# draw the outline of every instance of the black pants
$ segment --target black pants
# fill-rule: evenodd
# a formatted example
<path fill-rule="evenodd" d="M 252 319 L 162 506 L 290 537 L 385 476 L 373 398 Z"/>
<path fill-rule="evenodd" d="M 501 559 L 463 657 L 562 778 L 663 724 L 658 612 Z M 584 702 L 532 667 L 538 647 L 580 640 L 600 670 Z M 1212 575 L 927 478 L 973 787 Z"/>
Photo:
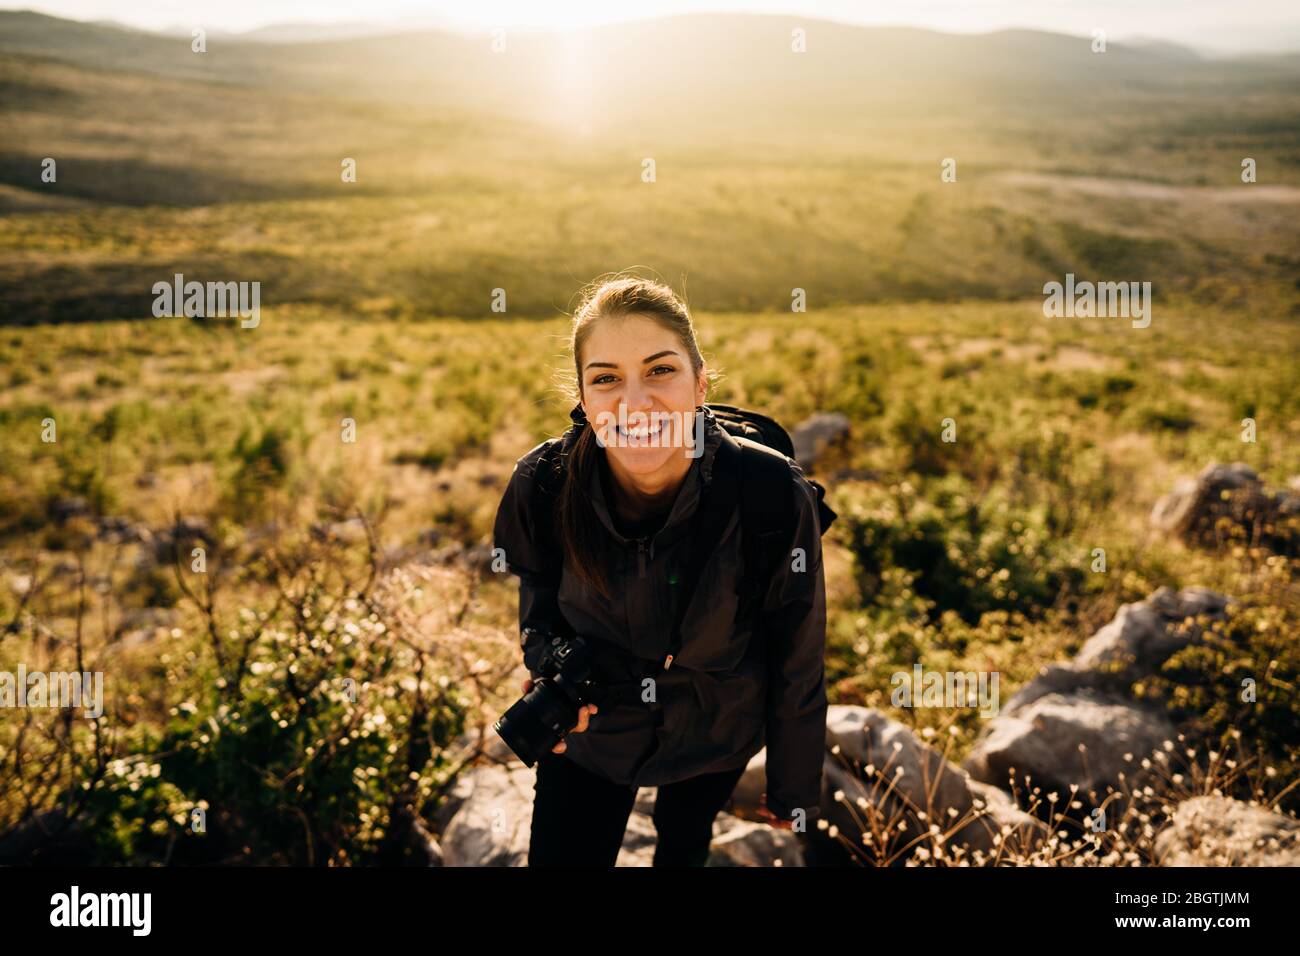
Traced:
<path fill-rule="evenodd" d="M 614 867 L 636 797 L 636 788 L 615 784 L 577 765 L 565 756 L 548 752 L 538 760 L 528 864 L 532 867 L 551 866 Z M 653 866 L 703 866 L 708 859 L 714 818 L 727 803 L 745 769 L 741 768 L 703 775 L 658 787 L 653 815 L 657 838 Z"/>

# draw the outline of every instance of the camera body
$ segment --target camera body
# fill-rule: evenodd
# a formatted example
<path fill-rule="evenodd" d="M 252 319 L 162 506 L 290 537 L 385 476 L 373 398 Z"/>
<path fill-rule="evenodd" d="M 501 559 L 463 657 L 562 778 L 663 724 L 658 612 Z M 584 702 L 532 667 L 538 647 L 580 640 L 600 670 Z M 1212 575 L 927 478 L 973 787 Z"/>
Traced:
<path fill-rule="evenodd" d="M 539 641 L 537 664 L 533 668 L 539 675 L 527 693 L 502 714 L 493 728 L 526 766 L 533 767 L 541 755 L 549 751 L 576 725 L 580 708 L 592 700 L 597 687 L 592 680 L 592 651 L 588 642 L 577 636 L 562 636 L 541 628 L 528 627 L 522 631 L 521 640 L 527 658 L 530 642 Z"/>

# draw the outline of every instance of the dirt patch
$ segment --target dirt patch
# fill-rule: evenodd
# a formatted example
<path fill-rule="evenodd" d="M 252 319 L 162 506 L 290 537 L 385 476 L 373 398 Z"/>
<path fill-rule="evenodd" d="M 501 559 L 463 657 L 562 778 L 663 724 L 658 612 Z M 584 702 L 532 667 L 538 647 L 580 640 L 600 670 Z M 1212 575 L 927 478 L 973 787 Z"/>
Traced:
<path fill-rule="evenodd" d="M 221 374 L 221 382 L 228 388 L 232 395 L 241 396 L 262 388 L 266 385 L 284 378 L 287 371 L 281 366 L 265 366 L 257 368 L 232 370 Z"/>
<path fill-rule="evenodd" d="M 1015 344 L 996 339 L 984 338 L 963 339 L 945 348 L 946 342 L 925 336 L 914 336 L 907 339 L 908 346 L 918 353 L 926 362 L 937 363 L 953 359 L 961 360 L 980 357 L 988 355 L 1000 360 L 1023 363 L 1036 361 L 1043 349 L 1037 344 Z"/>
<path fill-rule="evenodd" d="M 1103 197 L 1171 202 L 1274 203 L 1300 203 L 1300 187 L 1281 185 L 1243 184 L 1239 187 L 1199 187 L 1170 185 L 1139 180 L 1080 176 L 1070 176 L 1016 171 L 1000 174 L 997 178 L 999 182 L 1014 186 L 1045 188 L 1076 192 Z"/>
<path fill-rule="evenodd" d="M 1104 372 L 1112 370 L 1116 364 L 1115 360 L 1080 347 L 1066 346 L 1057 349 L 1051 359 L 1051 364 L 1060 369 Z"/>

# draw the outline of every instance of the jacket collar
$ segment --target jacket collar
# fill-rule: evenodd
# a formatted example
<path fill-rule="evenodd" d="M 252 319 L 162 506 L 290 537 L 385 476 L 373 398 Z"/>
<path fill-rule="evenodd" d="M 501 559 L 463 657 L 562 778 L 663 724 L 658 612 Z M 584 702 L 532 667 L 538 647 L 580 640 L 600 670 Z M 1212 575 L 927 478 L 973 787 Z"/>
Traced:
<path fill-rule="evenodd" d="M 725 435 L 712 410 L 706 405 L 696 412 L 704 417 L 702 452 L 692 463 L 665 522 L 653 538 L 665 533 L 675 538 L 678 529 L 684 529 L 694 513 L 705 490 L 712 480 L 717 450 Z M 618 532 L 611 517 L 610 505 L 606 500 L 598 469 L 593 469 L 588 478 L 588 491 L 593 508 L 601 522 L 614 539 L 623 545 L 631 541 Z M 569 442 L 576 440 L 582 429 L 590 427 L 579 403 L 569 414 L 574 424 L 566 437 Z"/>

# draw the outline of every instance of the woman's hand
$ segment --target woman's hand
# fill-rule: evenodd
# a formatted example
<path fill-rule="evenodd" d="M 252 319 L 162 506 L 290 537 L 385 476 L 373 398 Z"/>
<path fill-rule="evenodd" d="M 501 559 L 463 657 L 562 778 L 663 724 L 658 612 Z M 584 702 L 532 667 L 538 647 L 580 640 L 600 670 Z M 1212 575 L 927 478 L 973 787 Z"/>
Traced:
<path fill-rule="evenodd" d="M 590 714 L 596 714 L 598 707 L 594 704 L 588 704 L 580 708 L 578 715 L 578 724 L 569 732 L 574 733 L 585 732 L 589 725 Z M 567 748 L 566 742 L 562 739 L 551 750 L 555 753 L 563 753 Z M 523 684 L 523 693 L 527 694 L 532 687 L 534 682 L 531 678 L 525 678 Z"/>
<path fill-rule="evenodd" d="M 780 818 L 767 808 L 766 801 L 766 793 L 763 793 L 760 799 L 760 804 L 758 808 L 758 812 L 763 821 L 773 827 L 785 830 L 793 830 L 793 820 Z"/>

